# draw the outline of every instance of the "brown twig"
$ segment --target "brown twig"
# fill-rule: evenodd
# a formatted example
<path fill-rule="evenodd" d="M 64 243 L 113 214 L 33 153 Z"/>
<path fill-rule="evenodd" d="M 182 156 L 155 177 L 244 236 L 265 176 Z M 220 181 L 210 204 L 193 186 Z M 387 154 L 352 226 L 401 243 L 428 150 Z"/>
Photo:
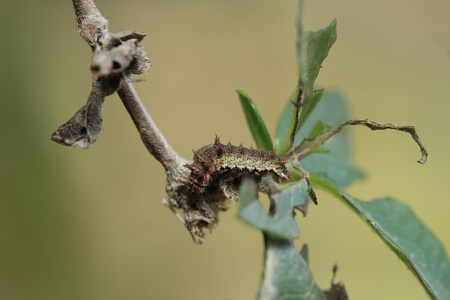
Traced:
<path fill-rule="evenodd" d="M 77 31 L 80 36 L 86 41 L 94 52 L 101 37 L 108 37 L 108 21 L 104 18 L 95 5 L 93 1 L 79 0 L 72 0 L 75 11 L 77 24 Z"/>
<path fill-rule="evenodd" d="M 321 145 L 330 138 L 337 134 L 345 127 L 351 125 L 363 125 L 373 130 L 394 130 L 406 132 L 410 134 L 413 139 L 419 147 L 421 152 L 421 158 L 417 161 L 423 165 L 426 161 L 429 154 L 420 140 L 417 134 L 414 126 L 397 125 L 389 123 L 379 123 L 369 119 L 353 119 L 342 123 L 338 126 L 322 133 L 318 135 L 312 140 L 305 139 L 301 144 L 292 151 L 289 155 L 299 160 L 310 154 L 312 151 Z"/>
<path fill-rule="evenodd" d="M 124 81 L 117 92 L 134 123 L 139 133 L 144 144 L 148 150 L 165 168 L 168 171 L 178 168 L 187 162 L 180 157 L 168 143 L 146 110 L 135 90 L 133 86 L 130 82 Z"/>

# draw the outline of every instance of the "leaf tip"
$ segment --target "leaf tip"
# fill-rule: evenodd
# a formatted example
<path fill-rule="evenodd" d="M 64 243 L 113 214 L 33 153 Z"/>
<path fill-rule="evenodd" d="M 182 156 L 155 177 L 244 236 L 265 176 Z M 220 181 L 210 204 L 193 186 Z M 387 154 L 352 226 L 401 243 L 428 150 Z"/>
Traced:
<path fill-rule="evenodd" d="M 425 150 L 422 151 L 422 156 L 420 160 L 416 161 L 421 164 L 425 164 L 427 160 L 428 156 L 428 152 Z"/>
<path fill-rule="evenodd" d="M 237 89 L 235 89 L 235 91 L 238 95 L 240 97 L 248 97 L 247 92 L 246 94 L 243 90 Z"/>

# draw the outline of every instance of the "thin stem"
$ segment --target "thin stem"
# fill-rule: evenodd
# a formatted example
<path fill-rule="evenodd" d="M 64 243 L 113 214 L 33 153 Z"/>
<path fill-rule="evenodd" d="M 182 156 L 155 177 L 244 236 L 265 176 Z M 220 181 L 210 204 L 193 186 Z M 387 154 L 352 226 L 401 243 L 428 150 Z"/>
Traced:
<path fill-rule="evenodd" d="M 124 80 L 117 92 L 134 123 L 140 135 L 143 142 L 150 153 L 163 165 L 166 170 L 170 170 L 178 167 L 181 163 L 181 158 L 167 142 L 165 138 L 156 125 L 146 110 L 132 84 Z"/>
<path fill-rule="evenodd" d="M 290 140 L 290 146 L 291 148 L 294 144 L 295 138 L 296 132 L 297 134 L 297 129 L 299 122 L 301 111 L 303 104 L 303 95 L 304 91 L 303 87 L 303 83 L 300 78 L 299 80 L 298 87 L 298 91 L 295 104 L 294 102 L 293 104 L 296 112 L 294 124 L 293 129 L 291 133 Z"/>

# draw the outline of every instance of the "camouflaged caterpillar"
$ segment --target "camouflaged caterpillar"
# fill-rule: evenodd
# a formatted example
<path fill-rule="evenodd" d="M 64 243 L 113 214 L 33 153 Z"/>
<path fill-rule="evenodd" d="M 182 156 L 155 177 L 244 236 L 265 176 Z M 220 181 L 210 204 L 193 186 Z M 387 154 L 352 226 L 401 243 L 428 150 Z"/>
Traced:
<path fill-rule="evenodd" d="M 275 179 L 279 182 L 289 179 L 290 175 L 286 167 L 287 158 L 283 158 L 276 155 L 274 149 L 270 152 L 261 150 L 249 149 L 242 146 L 236 146 L 229 144 L 225 145 L 220 143 L 220 139 L 216 136 L 215 140 L 213 145 L 206 146 L 199 150 L 194 152 L 194 163 L 183 165 L 191 171 L 188 181 L 188 188 L 193 192 L 204 192 L 207 187 L 217 185 L 217 182 L 227 178 L 228 181 L 239 181 L 244 176 L 251 176 L 258 180 L 264 176 L 270 174 L 274 175 Z"/>

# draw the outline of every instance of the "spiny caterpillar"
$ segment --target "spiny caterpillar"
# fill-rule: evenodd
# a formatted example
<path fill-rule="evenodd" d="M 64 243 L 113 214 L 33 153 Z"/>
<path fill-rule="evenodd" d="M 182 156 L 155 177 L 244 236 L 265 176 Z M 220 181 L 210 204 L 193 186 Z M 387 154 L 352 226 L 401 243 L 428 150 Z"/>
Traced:
<path fill-rule="evenodd" d="M 194 162 L 191 164 L 184 164 L 185 167 L 191 170 L 188 182 L 189 189 L 194 192 L 204 192 L 207 187 L 225 178 L 239 180 L 243 176 L 253 176 L 259 179 L 266 175 L 270 174 L 274 175 L 275 179 L 279 182 L 289 179 L 290 175 L 285 165 L 287 160 L 276 155 L 274 150 L 268 152 L 261 150 L 249 149 L 242 146 L 236 146 L 229 144 L 225 145 L 220 143 L 220 139 L 216 136 L 214 144 L 205 147 L 197 151 L 194 151 Z"/>

